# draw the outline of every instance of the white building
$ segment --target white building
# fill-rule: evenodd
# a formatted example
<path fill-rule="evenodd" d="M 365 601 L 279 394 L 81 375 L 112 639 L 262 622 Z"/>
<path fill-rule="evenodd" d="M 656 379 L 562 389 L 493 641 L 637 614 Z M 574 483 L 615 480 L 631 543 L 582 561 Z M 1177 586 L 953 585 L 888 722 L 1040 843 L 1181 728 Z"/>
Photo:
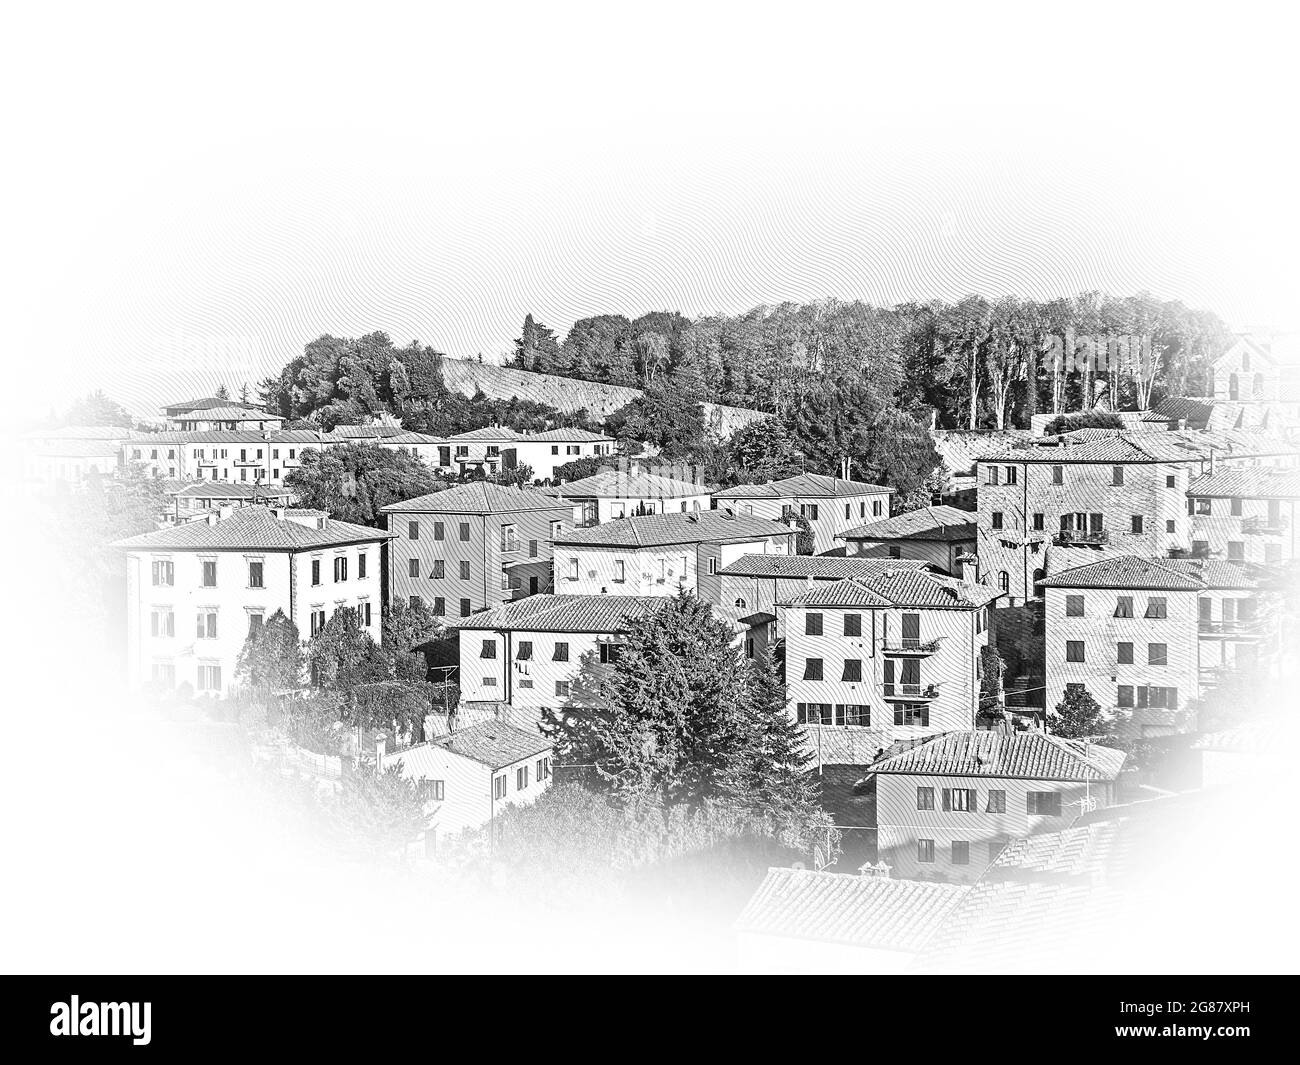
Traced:
<path fill-rule="evenodd" d="M 489 475 L 523 466 L 531 467 L 533 480 L 553 480 L 557 467 L 584 458 L 607 456 L 613 453 L 614 442 L 611 438 L 579 428 L 559 428 L 538 432 L 518 431 L 505 427 L 493 426 L 473 430 L 438 441 L 437 456 L 431 460 L 443 471 L 461 475 L 479 470 Z"/>
<path fill-rule="evenodd" d="M 1259 467 L 1237 468 L 1220 466 L 1216 471 L 1194 479 L 1187 486 L 1187 509 L 1191 524 L 1191 553 L 1195 556 L 1242 561 L 1272 565 L 1297 558 L 1296 506 L 1300 499 L 1300 470 L 1286 467 Z"/>
<path fill-rule="evenodd" d="M 303 451 L 325 446 L 322 434 L 312 430 L 240 431 L 221 430 L 205 432 L 166 432 L 139 436 L 122 444 L 122 465 L 138 469 L 146 476 L 169 479 L 189 479 L 251 485 L 262 484 L 281 485 L 288 474 L 300 466 Z"/>
<path fill-rule="evenodd" d="M 889 517 L 892 488 L 817 474 L 800 474 L 763 485 L 741 485 L 715 493 L 713 497 L 718 507 L 731 509 L 737 512 L 782 521 L 795 514 L 808 520 L 814 539 L 813 554 L 820 554 L 836 548 L 839 535 L 871 519 Z"/>
<path fill-rule="evenodd" d="M 974 556 L 978 538 L 976 513 L 944 505 L 937 505 L 918 509 L 849 529 L 836 537 L 845 541 L 847 556 L 923 560 L 940 572 L 956 576 L 971 575 L 964 571 L 963 556 Z"/>
<path fill-rule="evenodd" d="M 497 720 L 467 727 L 428 742 L 390 752 L 383 758 L 383 767 L 400 765 L 403 776 L 424 780 L 430 819 L 426 834 L 426 853 L 433 854 L 438 838 L 444 840 L 460 832 L 486 826 L 507 807 L 532 804 L 551 784 L 553 768 L 553 744 L 533 730 L 524 730 Z"/>
<path fill-rule="evenodd" d="M 237 659 L 250 629 L 281 609 L 307 639 L 340 607 L 357 608 L 364 628 L 378 643 L 382 634 L 381 580 L 385 531 L 333 520 L 321 512 L 258 507 L 223 508 L 202 519 L 116 542 L 126 555 L 128 678 L 135 686 L 152 681 L 170 688 L 187 682 L 197 692 L 223 696 L 232 689 Z"/>
<path fill-rule="evenodd" d="M 575 506 L 578 516 L 578 524 L 585 527 L 632 516 L 665 513 L 681 513 L 709 510 L 712 504 L 708 486 L 658 474 L 618 469 L 609 469 L 576 481 L 568 482 L 549 490 Z"/>
<path fill-rule="evenodd" d="M 731 512 L 705 510 L 629 517 L 592 527 L 565 531 L 554 539 L 555 590 L 563 594 L 673 595 L 680 591 L 693 592 L 711 603 L 720 602 L 721 569 L 746 554 L 789 555 L 793 550 L 794 532 L 788 524 Z"/>
<path fill-rule="evenodd" d="M 168 416 L 168 424 L 175 430 L 183 432 L 230 431 L 254 431 L 261 432 L 280 429 L 285 420 L 282 416 L 268 413 L 261 409 L 239 405 L 228 405 L 194 409 Z"/>

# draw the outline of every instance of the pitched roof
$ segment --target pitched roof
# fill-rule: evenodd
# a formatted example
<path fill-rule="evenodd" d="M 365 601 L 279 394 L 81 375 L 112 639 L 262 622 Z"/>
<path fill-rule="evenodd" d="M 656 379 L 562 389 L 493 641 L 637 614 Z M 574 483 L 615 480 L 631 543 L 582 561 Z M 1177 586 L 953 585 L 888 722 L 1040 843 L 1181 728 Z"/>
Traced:
<path fill-rule="evenodd" d="M 514 441 L 524 438 L 522 434 L 508 427 L 488 426 L 471 430 L 448 437 L 450 441 L 461 442 L 484 441 Z"/>
<path fill-rule="evenodd" d="M 1232 430 L 1218 431 L 1189 429 L 1154 432 L 1108 430 L 1104 436 L 1079 440 L 1071 434 L 1039 438 L 1014 444 L 997 453 L 982 457 L 979 461 L 1012 461 L 1018 463 L 1099 463 L 1114 464 L 1186 462 L 1209 458 L 1211 454 L 1243 456 L 1295 453 L 1295 448 L 1279 436 L 1254 430 Z"/>
<path fill-rule="evenodd" d="M 706 486 L 651 473 L 622 471 L 613 469 L 608 469 L 578 480 L 564 483 L 557 488 L 558 494 L 566 498 L 603 497 L 636 499 L 663 498 L 708 495 L 710 491 Z"/>
<path fill-rule="evenodd" d="M 560 427 L 526 435 L 525 440 L 548 442 L 612 442 L 612 438 L 595 432 L 578 428 L 570 428 Z"/>
<path fill-rule="evenodd" d="M 1005 594 L 989 586 L 939 575 L 928 570 L 893 566 L 884 568 L 872 576 L 850 577 L 831 583 L 821 583 L 787 599 L 781 605 L 815 606 L 914 607 L 937 609 L 977 609 Z"/>
<path fill-rule="evenodd" d="M 634 516 L 609 521 L 597 526 L 575 529 L 555 537 L 555 543 L 588 546 L 642 547 L 709 542 L 730 542 L 793 535 L 795 530 L 778 521 L 746 515 L 733 515 L 728 511 L 706 510 L 705 511 Z"/>
<path fill-rule="evenodd" d="M 213 521 L 200 520 L 117 541 L 113 546 L 131 550 L 297 550 L 387 539 L 391 534 L 375 528 L 329 519 L 319 528 L 286 517 L 280 518 L 269 508 L 255 506 L 236 509 L 227 517 Z"/>
<path fill-rule="evenodd" d="M 268 413 L 264 410 L 235 406 L 222 406 L 196 409 L 174 416 L 183 420 L 240 420 L 257 421 L 261 420 L 278 421 L 286 420 L 280 415 Z"/>
<path fill-rule="evenodd" d="M 997 777 L 1035 780 L 1104 782 L 1115 780 L 1126 757 L 1123 751 L 1035 732 L 1007 733 L 977 730 L 946 733 L 894 745 L 869 767 L 872 772 L 890 774 Z"/>
<path fill-rule="evenodd" d="M 227 398 L 212 396 L 164 404 L 163 409 L 197 410 L 231 406 L 240 407 L 246 406 L 238 401 Z M 255 404 L 247 404 L 251 408 L 255 408 Z"/>
<path fill-rule="evenodd" d="M 432 513 L 483 514 L 546 510 L 565 511 L 571 509 L 562 501 L 532 489 L 502 485 L 486 481 L 476 481 L 452 486 L 448 488 L 383 507 L 382 513 Z"/>
<path fill-rule="evenodd" d="M 726 576 L 743 576 L 759 578 L 837 580 L 847 577 L 871 577 L 887 569 L 907 569 L 926 570 L 930 565 L 921 560 L 887 559 L 822 555 L 808 556 L 798 555 L 745 554 L 720 569 L 719 574 Z"/>
<path fill-rule="evenodd" d="M 1197 497 L 1266 499 L 1273 498 L 1300 498 L 1300 469 L 1289 467 L 1220 467 L 1216 472 L 1193 479 L 1189 484 L 1186 495 Z"/>
<path fill-rule="evenodd" d="M 551 750 L 554 743 L 535 732 L 531 733 L 503 722 L 493 721 L 469 726 L 430 742 L 435 745 L 496 769 L 502 768 Z M 393 757 L 399 760 L 402 752 L 398 751 Z"/>
<path fill-rule="evenodd" d="M 977 539 L 977 516 L 971 512 L 944 505 L 921 508 L 878 521 L 865 524 L 838 534 L 836 539 L 855 540 L 892 540 L 903 539 L 946 542 Z"/>
<path fill-rule="evenodd" d="M 337 425 L 326 435 L 341 438 L 367 439 L 402 435 L 405 431 L 400 426 L 392 425 L 342 425 Z"/>
<path fill-rule="evenodd" d="M 254 444 L 271 443 L 297 443 L 314 444 L 319 442 L 320 438 L 315 430 L 246 430 L 175 430 L 136 435 L 128 441 L 133 446 L 151 446 L 161 444 L 212 443 Z"/>
<path fill-rule="evenodd" d="M 967 892 L 963 886 L 809 870 L 770 868 L 764 881 L 750 899 L 734 926 L 737 932 L 777 936 L 912 953 L 918 952 Z"/>
<path fill-rule="evenodd" d="M 288 489 L 258 484 L 230 483 L 205 480 L 186 484 L 180 484 L 173 489 L 166 490 L 166 494 L 188 498 L 236 499 L 279 498 L 289 498 L 293 493 Z"/>
<path fill-rule="evenodd" d="M 863 482 L 842 479 L 827 475 L 805 473 L 760 485 L 740 485 L 715 493 L 716 498 L 724 499 L 771 498 L 820 498 L 853 497 L 862 495 L 895 493 L 895 488 Z"/>
<path fill-rule="evenodd" d="M 448 627 L 463 630 L 495 630 L 555 632 L 616 633 L 627 631 L 632 624 L 665 607 L 671 600 L 665 596 L 649 597 L 597 595 L 567 595 L 537 594 L 526 598 L 505 603 L 472 615 Z"/>
<path fill-rule="evenodd" d="M 1114 555 L 1093 563 L 1064 570 L 1046 577 L 1039 583 L 1045 587 L 1193 591 L 1209 588 L 1253 588 L 1258 583 L 1260 572 L 1249 563 L 1225 560 L 1152 558 L 1132 555 Z"/>

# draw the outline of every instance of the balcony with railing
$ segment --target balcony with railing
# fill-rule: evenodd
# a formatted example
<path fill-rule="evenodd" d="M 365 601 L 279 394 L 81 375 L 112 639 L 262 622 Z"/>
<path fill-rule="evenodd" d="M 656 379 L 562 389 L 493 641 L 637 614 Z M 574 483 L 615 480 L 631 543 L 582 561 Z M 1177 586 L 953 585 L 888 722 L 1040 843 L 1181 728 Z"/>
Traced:
<path fill-rule="evenodd" d="M 1271 517 L 1266 516 L 1250 517 L 1242 518 L 1242 533 L 1253 535 L 1281 535 L 1288 529 L 1288 521 L 1284 516 Z"/>
<path fill-rule="evenodd" d="M 1062 529 L 1052 537 L 1053 543 L 1057 546 L 1094 546 L 1106 544 L 1109 540 L 1109 530 L 1094 530 Z"/>
<path fill-rule="evenodd" d="M 884 683 L 882 686 L 883 696 L 886 700 L 915 702 L 930 701 L 938 698 L 940 693 L 940 685 L 936 683 Z"/>
<path fill-rule="evenodd" d="M 934 654 L 938 651 L 941 638 L 922 639 L 918 637 L 905 637 L 889 636 L 882 641 L 882 649 L 885 654 L 897 656 L 926 656 Z"/>
<path fill-rule="evenodd" d="M 1258 636 L 1261 632 L 1261 624 L 1259 619 L 1243 619 L 1230 620 L 1215 620 L 1201 619 L 1198 623 L 1198 634 L 1211 636 L 1218 635 Z"/>

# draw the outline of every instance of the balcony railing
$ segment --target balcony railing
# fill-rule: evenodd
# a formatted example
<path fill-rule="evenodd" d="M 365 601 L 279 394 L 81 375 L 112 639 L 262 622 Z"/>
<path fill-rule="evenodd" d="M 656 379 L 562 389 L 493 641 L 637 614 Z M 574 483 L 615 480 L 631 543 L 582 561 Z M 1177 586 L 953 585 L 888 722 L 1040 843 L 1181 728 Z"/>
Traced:
<path fill-rule="evenodd" d="M 1262 629 L 1259 619 L 1240 619 L 1236 620 L 1199 620 L 1198 629 L 1201 634 L 1218 635 L 1258 635 Z"/>
<path fill-rule="evenodd" d="M 892 655 L 913 655 L 920 656 L 929 655 L 937 652 L 941 638 L 922 639 L 910 637 L 887 637 L 883 642 L 883 652 Z"/>
<path fill-rule="evenodd" d="M 887 683 L 882 685 L 884 698 L 888 700 L 929 701 L 939 697 L 939 683 L 917 684 Z"/>
<path fill-rule="evenodd" d="M 1085 530 L 1062 530 L 1053 536 L 1053 543 L 1059 546 L 1084 545 L 1096 545 L 1108 543 L 1110 533 L 1106 530 L 1089 531 Z"/>
<path fill-rule="evenodd" d="M 1247 534 L 1262 535 L 1280 535 L 1288 529 L 1288 519 L 1280 516 L 1274 519 L 1266 517 L 1247 517 L 1242 520 L 1242 531 Z"/>

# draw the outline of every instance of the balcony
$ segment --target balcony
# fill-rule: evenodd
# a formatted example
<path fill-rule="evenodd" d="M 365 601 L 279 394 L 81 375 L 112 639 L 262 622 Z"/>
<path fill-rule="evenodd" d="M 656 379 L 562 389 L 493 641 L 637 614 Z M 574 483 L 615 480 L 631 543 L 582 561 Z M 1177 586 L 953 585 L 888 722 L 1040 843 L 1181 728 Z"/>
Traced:
<path fill-rule="evenodd" d="M 1288 528 L 1288 520 L 1284 517 L 1271 518 L 1265 517 L 1247 517 L 1242 520 L 1242 530 L 1244 534 L 1259 535 L 1282 535 Z"/>
<path fill-rule="evenodd" d="M 909 637 L 886 637 L 882 644 L 882 650 L 886 655 L 917 657 L 927 656 L 936 653 L 939 648 L 941 638 L 924 639 Z"/>
<path fill-rule="evenodd" d="M 1096 546 L 1108 543 L 1110 533 L 1106 530 L 1089 531 L 1085 530 L 1062 530 L 1053 536 L 1052 541 L 1056 546 Z"/>
<path fill-rule="evenodd" d="M 1201 635 L 1227 635 L 1258 636 L 1261 632 L 1261 625 L 1259 619 L 1239 619 L 1230 621 L 1224 620 L 1199 620 L 1198 625 L 1198 630 Z"/>
<path fill-rule="evenodd" d="M 940 684 L 936 683 L 920 684 L 887 683 L 882 685 L 884 699 L 894 701 L 920 702 L 933 700 L 939 697 Z"/>

